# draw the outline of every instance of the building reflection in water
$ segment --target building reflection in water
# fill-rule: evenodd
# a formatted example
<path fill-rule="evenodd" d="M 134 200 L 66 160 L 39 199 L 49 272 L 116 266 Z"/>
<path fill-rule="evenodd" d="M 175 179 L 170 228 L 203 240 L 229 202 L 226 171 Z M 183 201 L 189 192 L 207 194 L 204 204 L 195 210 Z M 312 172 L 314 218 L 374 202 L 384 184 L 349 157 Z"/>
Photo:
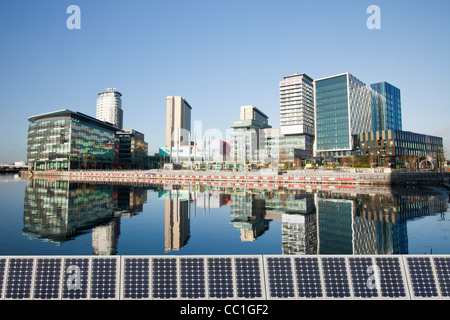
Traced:
<path fill-rule="evenodd" d="M 446 212 L 448 196 L 443 194 L 412 190 L 371 189 L 370 194 L 361 190 L 357 192 L 288 190 L 280 189 L 271 190 L 217 189 L 187 189 L 168 186 L 148 186 L 91 184 L 65 181 L 29 180 L 25 190 L 24 223 L 23 232 L 30 237 L 48 240 L 60 243 L 72 239 L 81 234 L 92 231 L 92 247 L 96 255 L 116 255 L 120 231 L 120 219 L 133 216 L 144 211 L 144 205 L 147 201 L 147 192 L 158 192 L 158 199 L 165 201 L 164 252 L 178 251 L 187 245 L 191 236 L 201 237 L 201 235 L 191 235 L 190 221 L 199 213 L 208 214 L 223 206 L 229 206 L 232 226 L 240 230 L 240 241 L 253 242 L 259 237 L 264 237 L 273 221 L 279 221 L 281 228 L 281 254 L 408 254 L 407 221 Z"/>
<path fill-rule="evenodd" d="M 60 243 L 73 239 L 77 236 L 91 231 L 93 252 L 96 255 L 116 255 L 118 241 L 120 234 L 120 217 L 129 217 L 139 212 L 142 208 L 147 196 L 146 191 L 138 187 L 101 184 L 90 184 L 74 182 L 30 179 L 25 189 L 23 222 L 24 224 L 23 233 L 30 237 Z"/>

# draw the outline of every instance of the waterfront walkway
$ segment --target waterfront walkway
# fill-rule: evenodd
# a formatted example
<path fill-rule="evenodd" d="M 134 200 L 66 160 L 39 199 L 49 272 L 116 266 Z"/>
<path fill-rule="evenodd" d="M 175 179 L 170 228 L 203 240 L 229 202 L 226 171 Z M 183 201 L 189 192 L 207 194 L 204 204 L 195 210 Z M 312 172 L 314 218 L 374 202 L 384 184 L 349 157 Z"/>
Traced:
<path fill-rule="evenodd" d="M 450 172 L 392 172 L 388 170 L 366 169 L 349 169 L 347 170 L 295 170 L 282 173 L 270 171 L 242 172 L 218 171 L 158 170 L 136 171 L 77 171 L 63 172 L 57 171 L 33 172 L 33 177 L 51 177 L 82 181 L 139 182 L 144 183 L 210 185 L 238 187 L 296 187 L 309 186 L 313 188 L 368 186 L 413 185 L 439 185 L 450 182 Z"/>

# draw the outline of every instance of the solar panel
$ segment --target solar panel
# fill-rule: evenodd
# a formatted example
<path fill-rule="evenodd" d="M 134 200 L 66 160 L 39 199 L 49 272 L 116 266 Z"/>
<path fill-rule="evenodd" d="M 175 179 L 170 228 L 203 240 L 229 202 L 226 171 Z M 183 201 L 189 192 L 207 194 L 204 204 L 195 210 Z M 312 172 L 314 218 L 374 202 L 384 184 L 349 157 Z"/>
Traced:
<path fill-rule="evenodd" d="M 148 299 L 150 296 L 150 265 L 149 258 L 139 257 L 130 257 L 124 259 L 123 284 L 123 297 L 126 299 Z"/>
<path fill-rule="evenodd" d="M 30 299 L 31 297 L 32 284 L 34 261 L 34 258 L 10 258 L 9 261 L 5 295 L 5 299 Z"/>
<path fill-rule="evenodd" d="M 62 291 L 62 299 L 71 299 L 75 300 L 82 299 L 88 299 L 89 268 L 90 262 L 90 258 L 65 258 L 64 263 Z"/>
<path fill-rule="evenodd" d="M 256 257 L 236 257 L 234 263 L 235 261 L 235 269 L 236 291 L 238 298 L 263 298 L 262 285 L 261 269 L 260 264 L 260 259 Z"/>
<path fill-rule="evenodd" d="M 406 260 L 409 272 L 411 288 L 412 288 L 412 293 L 415 297 L 424 298 L 434 298 L 439 296 L 432 266 L 430 259 L 427 257 L 407 257 Z"/>
<path fill-rule="evenodd" d="M 34 291 L 33 295 L 35 299 L 58 299 L 59 297 L 60 290 L 61 268 L 62 262 L 60 258 L 38 258 L 36 263 L 36 267 L 34 283 Z"/>
<path fill-rule="evenodd" d="M 295 298 L 295 292 L 293 275 L 291 262 L 291 258 L 285 257 L 268 257 L 266 261 L 267 267 L 268 277 L 267 281 L 269 286 L 268 290 L 271 298 Z"/>
<path fill-rule="evenodd" d="M 92 258 L 91 283 L 91 298 L 98 299 L 115 299 L 117 292 L 117 258 Z"/>
<path fill-rule="evenodd" d="M 152 272 L 153 276 L 152 283 L 152 294 L 153 298 L 160 299 L 172 299 L 177 298 L 177 263 L 176 258 L 152 258 Z"/>
<path fill-rule="evenodd" d="M 407 294 L 404 281 L 403 280 L 403 275 L 401 266 L 399 258 L 395 257 L 384 256 L 375 258 L 380 274 L 380 288 L 382 297 L 397 298 L 406 298 Z"/>
<path fill-rule="evenodd" d="M 322 298 L 323 296 L 322 283 L 321 279 L 319 263 L 318 258 L 314 257 L 295 257 L 294 260 L 296 275 L 298 298 Z"/>
<path fill-rule="evenodd" d="M 189 257 L 180 258 L 180 294 L 181 298 L 192 299 L 204 299 L 206 296 L 205 267 L 203 258 Z"/>
<path fill-rule="evenodd" d="M 351 278 L 354 297 L 359 298 L 371 298 L 380 297 L 377 289 L 379 285 L 379 275 L 371 257 L 349 257 L 349 265 Z"/>
<path fill-rule="evenodd" d="M 3 297 L 4 279 L 5 272 L 6 266 L 6 259 L 2 258 L 1 260 L 0 258 L 0 299 L 4 298 Z"/>
<path fill-rule="evenodd" d="M 229 298 L 233 298 L 234 294 L 232 262 L 231 258 L 227 257 L 212 257 L 207 259 L 208 273 L 208 292 L 210 298 L 218 298 L 222 299 Z"/>
<path fill-rule="evenodd" d="M 350 298 L 351 294 L 348 279 L 346 263 L 344 257 L 324 257 L 321 259 L 322 263 L 323 273 L 325 286 L 326 296 L 330 298 Z"/>
<path fill-rule="evenodd" d="M 450 298 L 450 257 L 435 257 L 433 258 L 436 271 L 436 275 L 440 290 L 441 296 L 441 297 L 445 299 Z"/>

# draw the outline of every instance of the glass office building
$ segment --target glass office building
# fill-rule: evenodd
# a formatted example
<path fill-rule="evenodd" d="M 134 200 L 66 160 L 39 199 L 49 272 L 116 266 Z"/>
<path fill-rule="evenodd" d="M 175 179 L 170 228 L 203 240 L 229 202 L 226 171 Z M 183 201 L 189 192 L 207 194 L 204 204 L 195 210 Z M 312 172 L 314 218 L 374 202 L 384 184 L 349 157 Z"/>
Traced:
<path fill-rule="evenodd" d="M 373 125 L 373 96 L 371 88 L 350 74 L 347 73 L 316 80 L 314 81 L 315 93 L 315 110 L 316 128 L 315 139 L 317 155 L 328 157 L 340 157 L 350 155 L 353 148 L 353 144 L 352 135 L 364 132 L 372 131 Z"/>
<path fill-rule="evenodd" d="M 443 156 L 443 138 L 411 132 L 398 130 L 383 130 L 381 131 L 361 133 L 354 136 L 355 152 L 356 156 L 367 156 L 372 155 L 377 161 L 381 165 L 386 157 L 392 165 L 400 162 L 400 158 L 408 159 L 410 157 L 424 158 L 429 157 L 433 159 L 437 159 Z"/>
<path fill-rule="evenodd" d="M 28 119 L 31 123 L 28 130 L 27 157 L 30 170 L 47 170 L 98 169 L 112 169 L 117 167 L 117 142 L 116 133 L 118 129 L 117 127 L 81 113 L 65 109 L 62 110 L 30 117 Z"/>
<path fill-rule="evenodd" d="M 373 131 L 390 130 L 402 130 L 401 101 L 400 89 L 386 82 L 381 82 L 370 85 L 373 90 Z"/>
<path fill-rule="evenodd" d="M 141 133 L 135 130 L 126 129 L 126 130 L 116 132 L 119 142 L 119 165 L 121 169 L 147 169 L 148 143 L 144 139 L 144 134 Z"/>

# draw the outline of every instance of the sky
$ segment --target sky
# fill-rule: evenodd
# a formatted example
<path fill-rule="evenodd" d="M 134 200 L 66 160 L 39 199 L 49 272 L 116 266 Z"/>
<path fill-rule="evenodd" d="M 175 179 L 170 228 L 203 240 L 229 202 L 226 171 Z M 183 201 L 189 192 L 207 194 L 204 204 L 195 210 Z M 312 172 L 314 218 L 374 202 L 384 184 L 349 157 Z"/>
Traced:
<path fill-rule="evenodd" d="M 168 95 L 183 96 L 192 107 L 191 121 L 201 121 L 203 131 L 214 129 L 224 133 L 239 116 L 240 105 L 254 105 L 268 115 L 271 127 L 279 127 L 279 83 L 286 74 L 305 73 L 315 79 L 348 72 L 367 84 L 386 81 L 401 89 L 403 130 L 443 137 L 448 158 L 450 154 L 449 92 L 450 56 L 450 1 L 319 0 L 315 1 L 263 0 L 216 1 L 180 0 L 38 0 L 2 0 L 0 15 L 0 163 L 26 161 L 28 117 L 62 109 L 78 111 L 95 117 L 97 95 L 106 88 L 113 87 L 121 92 L 125 129 L 133 129 L 144 133 L 151 155 L 165 144 L 165 100 Z M 371 4 L 380 7 L 380 29 L 369 29 L 366 22 L 373 14 L 366 11 Z M 72 18 L 72 11 L 66 12 L 71 4 L 80 7 L 80 29 L 69 29 L 66 22 Z"/>

